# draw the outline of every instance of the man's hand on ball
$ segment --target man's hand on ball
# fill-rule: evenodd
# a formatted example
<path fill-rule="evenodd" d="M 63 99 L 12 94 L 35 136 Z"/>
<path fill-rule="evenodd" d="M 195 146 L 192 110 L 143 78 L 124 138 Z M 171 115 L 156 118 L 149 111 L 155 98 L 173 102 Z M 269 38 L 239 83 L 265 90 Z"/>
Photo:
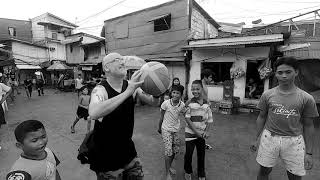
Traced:
<path fill-rule="evenodd" d="M 136 71 L 132 76 L 131 80 L 129 81 L 128 82 L 128 87 L 127 89 L 132 93 L 134 93 L 135 90 L 142 85 L 144 81 L 139 81 L 142 74 L 143 73 L 139 70 L 140 71 Z"/>
<path fill-rule="evenodd" d="M 137 82 L 139 82 L 140 78 L 142 74 L 142 71 L 140 70 L 136 70 L 138 71 L 135 71 L 133 75 L 131 77 L 130 81 Z"/>

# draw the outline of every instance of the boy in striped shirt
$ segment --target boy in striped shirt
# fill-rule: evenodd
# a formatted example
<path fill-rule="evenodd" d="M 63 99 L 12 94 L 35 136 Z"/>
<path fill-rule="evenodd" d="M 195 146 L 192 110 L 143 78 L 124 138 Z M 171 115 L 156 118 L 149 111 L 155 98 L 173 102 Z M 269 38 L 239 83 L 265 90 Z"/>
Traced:
<path fill-rule="evenodd" d="M 194 97 L 190 101 L 187 107 L 187 111 L 185 116 L 187 124 L 185 131 L 186 151 L 185 154 L 184 160 L 185 180 L 191 180 L 192 172 L 192 157 L 195 146 L 197 148 L 198 162 L 198 174 L 199 180 L 205 180 L 205 139 L 209 137 L 208 129 L 209 129 L 211 123 L 213 122 L 212 113 L 210 106 L 206 99 L 204 99 L 202 94 L 203 90 L 203 86 L 201 80 L 196 80 L 192 82 L 191 91 Z"/>

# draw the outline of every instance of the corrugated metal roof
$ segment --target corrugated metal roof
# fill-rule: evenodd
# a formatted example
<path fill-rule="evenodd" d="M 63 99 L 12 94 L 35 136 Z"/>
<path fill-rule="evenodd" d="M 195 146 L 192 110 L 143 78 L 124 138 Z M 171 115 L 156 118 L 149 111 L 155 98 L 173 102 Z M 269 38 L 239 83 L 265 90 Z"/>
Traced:
<path fill-rule="evenodd" d="M 233 46 L 251 44 L 258 44 L 272 42 L 282 42 L 283 40 L 283 35 L 281 34 L 274 34 L 272 35 L 250 36 L 240 37 L 226 38 L 212 39 L 198 40 L 190 41 L 188 46 L 184 46 L 182 49 L 202 48 L 211 47 L 229 46 Z"/>

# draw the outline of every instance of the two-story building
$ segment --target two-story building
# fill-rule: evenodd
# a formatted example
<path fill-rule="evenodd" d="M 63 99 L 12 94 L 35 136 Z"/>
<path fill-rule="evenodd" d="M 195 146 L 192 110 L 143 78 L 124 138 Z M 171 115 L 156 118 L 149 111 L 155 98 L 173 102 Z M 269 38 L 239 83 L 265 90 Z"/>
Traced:
<path fill-rule="evenodd" d="M 117 52 L 123 55 L 132 55 L 140 57 L 148 61 L 159 61 L 167 66 L 171 79 L 174 77 L 178 77 L 183 85 L 187 87 L 188 81 L 189 69 L 185 67 L 189 62 L 189 57 L 186 52 L 181 49 L 182 47 L 187 45 L 189 40 L 194 39 L 215 38 L 218 34 L 218 30 L 219 26 L 213 18 L 194 0 L 176 0 L 152 7 L 104 21 L 104 26 L 100 35 L 106 38 L 106 45 L 107 53 L 113 52 Z"/>
<path fill-rule="evenodd" d="M 61 43 L 66 44 L 66 48 L 67 64 L 71 66 L 77 67 L 75 73 L 76 78 L 78 74 L 82 74 L 84 79 L 87 80 L 92 77 L 100 77 L 102 73 L 102 69 L 101 64 L 102 60 L 106 53 L 105 48 L 105 39 L 103 38 L 92 35 L 85 33 L 77 33 L 66 37 L 66 40 Z"/>
<path fill-rule="evenodd" d="M 49 60 L 47 54 L 47 48 L 41 45 L 33 43 L 32 29 L 32 25 L 30 21 L 19 20 L 9 19 L 0 18 L 0 41 L 1 47 L 0 54 L 1 58 L 0 65 L 1 72 L 8 75 L 12 78 L 18 78 L 20 82 L 23 82 L 27 75 L 34 75 L 34 71 L 41 69 L 40 64 Z"/>
<path fill-rule="evenodd" d="M 65 44 L 61 43 L 61 41 L 65 40 L 67 35 L 68 36 L 72 34 L 72 30 L 76 28 L 78 26 L 61 18 L 50 13 L 46 13 L 31 19 L 32 26 L 33 42 L 43 45 L 47 47 L 48 47 L 48 52 L 49 60 L 52 61 L 52 60 L 57 61 L 62 61 L 66 62 L 66 48 Z"/>

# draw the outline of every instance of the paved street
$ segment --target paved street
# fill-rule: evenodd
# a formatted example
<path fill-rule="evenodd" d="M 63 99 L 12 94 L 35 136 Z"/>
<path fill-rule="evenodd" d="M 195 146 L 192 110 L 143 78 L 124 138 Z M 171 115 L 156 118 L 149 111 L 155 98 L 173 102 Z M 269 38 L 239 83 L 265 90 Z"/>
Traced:
<path fill-rule="evenodd" d="M 41 97 L 35 96 L 28 100 L 24 93 L 18 96 L 14 105 L 9 105 L 9 112 L 6 114 L 7 124 L 0 129 L 0 143 L 2 147 L 0 151 L 0 179 L 4 179 L 5 175 L 13 163 L 18 157 L 20 152 L 15 146 L 15 141 L 13 131 L 17 124 L 23 120 L 32 119 L 37 119 L 43 121 L 47 130 L 49 139 L 48 145 L 56 154 L 62 163 L 57 167 L 63 180 L 95 180 L 95 174 L 89 170 L 88 165 L 81 165 L 76 158 L 78 148 L 86 132 L 86 123 L 80 121 L 76 127 L 76 134 L 70 134 L 70 126 L 74 119 L 75 112 L 77 105 L 77 97 L 75 93 L 57 93 L 56 95 L 54 90 L 45 90 L 45 96 Z M 209 144 L 214 146 L 214 150 L 208 150 L 206 156 L 206 168 L 208 180 L 249 180 L 254 179 L 257 173 L 258 167 L 255 161 L 255 155 L 249 151 L 249 145 L 254 136 L 254 122 L 257 115 L 251 114 L 229 115 L 216 115 L 214 126 L 211 131 L 212 136 L 208 140 Z M 134 139 L 138 153 L 141 158 L 143 163 L 146 180 L 160 180 L 164 172 L 163 148 L 161 138 L 156 132 L 159 116 L 159 109 L 144 106 L 136 108 L 136 122 L 135 126 Z M 317 129 L 316 146 L 314 154 L 314 167 L 304 179 L 307 180 L 315 180 L 320 179 L 320 131 Z M 271 177 L 272 180 L 278 180 L 287 179 L 284 168 L 278 165 L 273 171 Z M 177 175 L 176 179 L 182 180 L 183 170 L 183 152 L 178 157 L 174 165 L 177 171 Z M 184 150 L 184 142 L 182 141 L 181 151 Z M 194 161 L 194 170 L 196 167 L 196 161 Z M 184 137 L 182 131 L 180 136 Z"/>

